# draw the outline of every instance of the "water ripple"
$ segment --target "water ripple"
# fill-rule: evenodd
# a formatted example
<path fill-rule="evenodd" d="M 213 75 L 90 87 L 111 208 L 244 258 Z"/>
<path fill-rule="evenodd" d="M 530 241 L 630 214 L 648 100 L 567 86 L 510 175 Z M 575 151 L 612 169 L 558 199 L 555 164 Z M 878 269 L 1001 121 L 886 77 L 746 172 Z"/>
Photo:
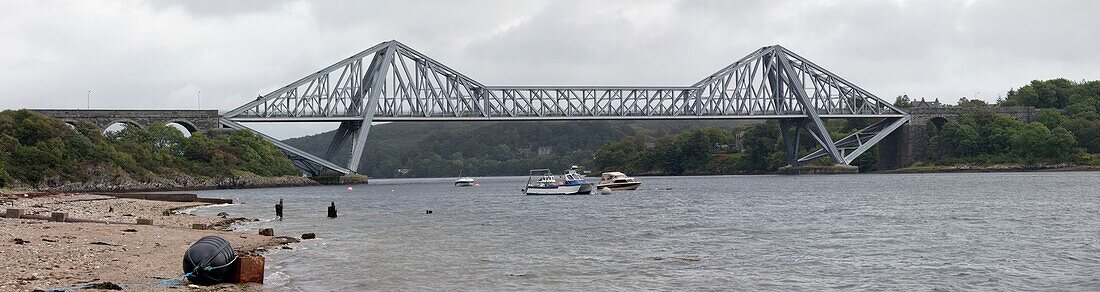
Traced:
<path fill-rule="evenodd" d="M 799 176 L 644 177 L 642 190 L 617 192 L 609 196 L 522 196 L 516 191 L 526 177 L 482 178 L 480 188 L 453 188 L 449 179 L 375 180 L 351 193 L 338 186 L 298 188 L 208 191 L 201 195 L 239 197 L 243 204 L 200 208 L 194 213 L 206 215 L 228 212 L 233 216 L 272 218 L 269 206 L 280 198 L 286 199 L 287 220 L 266 220 L 242 228 L 272 227 L 282 236 L 314 231 L 320 237 L 268 255 L 268 283 L 264 290 L 287 291 L 372 290 L 596 290 L 619 291 L 654 290 L 776 290 L 791 291 L 848 290 L 906 290 L 929 291 L 988 290 L 1100 290 L 1100 192 L 1100 172 L 1026 173 Z M 335 201 L 342 216 L 334 221 L 323 216 L 330 201 Z"/>

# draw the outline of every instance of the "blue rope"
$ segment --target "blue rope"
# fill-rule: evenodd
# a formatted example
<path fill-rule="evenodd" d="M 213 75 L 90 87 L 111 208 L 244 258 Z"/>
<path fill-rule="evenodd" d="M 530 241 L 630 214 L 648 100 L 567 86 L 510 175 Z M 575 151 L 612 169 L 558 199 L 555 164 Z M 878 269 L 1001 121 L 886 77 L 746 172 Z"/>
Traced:
<path fill-rule="evenodd" d="M 143 283 L 127 284 L 120 284 L 119 287 L 132 287 L 155 286 L 176 287 L 181 286 L 184 284 L 182 280 L 193 275 L 194 274 L 189 272 L 179 276 L 163 280 Z M 86 289 L 94 287 L 94 284 L 86 284 L 84 285 L 76 286 L 65 288 L 56 288 L 44 289 L 48 292 L 66 292 L 75 290 Z"/>
<path fill-rule="evenodd" d="M 154 286 L 158 286 L 173 287 L 182 286 L 183 284 L 182 280 L 194 274 L 192 273 L 188 273 L 172 278 L 159 281 L 131 284 L 123 284 L 118 286 L 125 287 L 131 287 Z"/>

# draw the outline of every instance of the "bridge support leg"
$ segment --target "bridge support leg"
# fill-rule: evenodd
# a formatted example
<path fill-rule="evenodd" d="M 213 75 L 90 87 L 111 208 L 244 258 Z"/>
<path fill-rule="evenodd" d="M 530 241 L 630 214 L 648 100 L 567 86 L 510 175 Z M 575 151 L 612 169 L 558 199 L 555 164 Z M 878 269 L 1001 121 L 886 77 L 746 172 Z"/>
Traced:
<path fill-rule="evenodd" d="M 800 120 L 781 119 L 779 123 L 780 129 L 786 150 L 788 162 L 788 166 L 796 166 L 800 165 L 798 158 L 798 152 L 800 145 L 801 130 L 803 126 L 804 122 Z"/>
<path fill-rule="evenodd" d="M 900 118 L 887 118 L 839 140 L 833 146 L 834 149 L 843 149 L 845 153 L 843 159 L 849 163 L 857 158 L 866 151 L 910 120 L 910 116 Z M 828 155 L 826 148 L 822 148 L 799 159 L 799 162 L 804 162 L 819 158 Z M 816 133 L 813 138 L 818 139 Z"/>
<path fill-rule="evenodd" d="M 364 88 L 360 91 L 359 96 L 365 97 L 365 106 L 362 110 L 363 118 L 358 131 L 356 131 L 353 137 L 353 143 L 352 156 L 348 163 L 348 168 L 354 172 L 358 172 L 358 170 L 369 132 L 371 124 L 379 103 L 387 76 L 386 75 L 393 60 L 396 48 L 396 45 L 389 45 L 386 49 L 378 53 L 372 61 L 368 70 L 368 74 L 364 76 L 363 80 Z"/>
<path fill-rule="evenodd" d="M 811 121 L 812 125 L 806 125 L 807 131 L 822 148 L 825 154 L 829 156 L 837 165 L 847 165 L 848 161 L 844 160 L 843 156 L 835 145 L 831 136 L 823 122 L 824 121 Z"/>
<path fill-rule="evenodd" d="M 361 125 L 361 122 L 341 122 L 340 126 L 334 134 L 332 140 L 323 157 L 325 159 L 331 161 L 333 157 L 342 144 L 358 130 Z"/>
<path fill-rule="evenodd" d="M 220 121 L 223 126 L 237 130 L 247 130 L 264 139 L 283 151 L 299 169 L 312 176 L 316 176 L 327 170 L 335 171 L 345 175 L 352 171 L 315 156 L 309 153 L 291 146 L 280 140 L 251 129 L 241 124 L 223 117 Z"/>
<path fill-rule="evenodd" d="M 348 168 L 354 172 L 357 172 L 365 149 L 366 139 L 369 133 L 370 127 L 370 121 L 366 120 L 359 128 L 358 131 L 355 131 L 352 137 L 353 144 L 351 158 L 348 163 Z"/>
<path fill-rule="evenodd" d="M 807 127 L 809 132 L 833 160 L 836 165 L 848 165 L 849 161 L 847 161 L 834 144 L 833 140 L 824 122 L 821 118 L 816 110 L 804 110 L 807 109 L 814 109 L 816 107 L 804 90 L 792 90 L 795 97 L 803 110 L 809 116 Z M 783 74 L 779 77 L 784 77 L 788 88 L 800 89 L 805 88 L 796 72 L 792 67 L 785 54 L 780 53 L 778 65 L 782 68 Z"/>

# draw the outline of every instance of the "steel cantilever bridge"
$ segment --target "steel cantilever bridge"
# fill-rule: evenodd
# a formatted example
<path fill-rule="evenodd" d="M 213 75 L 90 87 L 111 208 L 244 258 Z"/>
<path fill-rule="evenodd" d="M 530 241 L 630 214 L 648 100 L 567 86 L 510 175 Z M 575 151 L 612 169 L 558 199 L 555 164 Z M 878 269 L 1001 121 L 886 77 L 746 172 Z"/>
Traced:
<path fill-rule="evenodd" d="M 789 163 L 795 165 L 826 156 L 838 165 L 847 165 L 910 119 L 908 113 L 779 45 L 764 47 L 689 86 L 488 86 L 460 73 L 397 41 L 387 41 L 369 48 L 224 114 L 220 120 L 224 126 L 236 129 L 249 129 L 241 122 L 339 122 L 340 126 L 323 157 L 318 157 L 254 130 L 288 154 L 298 168 L 312 175 L 335 171 L 344 174 L 357 171 L 372 122 L 429 121 L 501 121 L 679 119 L 779 119 Z M 836 141 L 829 134 L 823 119 L 878 118 L 877 123 Z M 349 138 L 353 142 L 352 155 L 346 167 L 331 162 L 337 148 Z M 804 132 L 812 137 L 821 149 L 798 158 L 798 139 Z"/>

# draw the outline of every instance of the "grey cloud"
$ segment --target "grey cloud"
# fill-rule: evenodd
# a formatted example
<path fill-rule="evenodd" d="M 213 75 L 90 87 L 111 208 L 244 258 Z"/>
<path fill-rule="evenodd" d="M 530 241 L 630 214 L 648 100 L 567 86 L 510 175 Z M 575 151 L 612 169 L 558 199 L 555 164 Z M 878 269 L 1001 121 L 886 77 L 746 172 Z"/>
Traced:
<path fill-rule="evenodd" d="M 148 2 L 152 8 L 160 10 L 171 9 L 180 9 L 190 15 L 198 17 L 229 17 L 247 14 L 255 14 L 266 13 L 278 9 L 290 2 L 286 0 L 234 0 L 230 1 L 218 0 L 194 0 L 180 1 L 158 0 L 152 0 Z"/>

